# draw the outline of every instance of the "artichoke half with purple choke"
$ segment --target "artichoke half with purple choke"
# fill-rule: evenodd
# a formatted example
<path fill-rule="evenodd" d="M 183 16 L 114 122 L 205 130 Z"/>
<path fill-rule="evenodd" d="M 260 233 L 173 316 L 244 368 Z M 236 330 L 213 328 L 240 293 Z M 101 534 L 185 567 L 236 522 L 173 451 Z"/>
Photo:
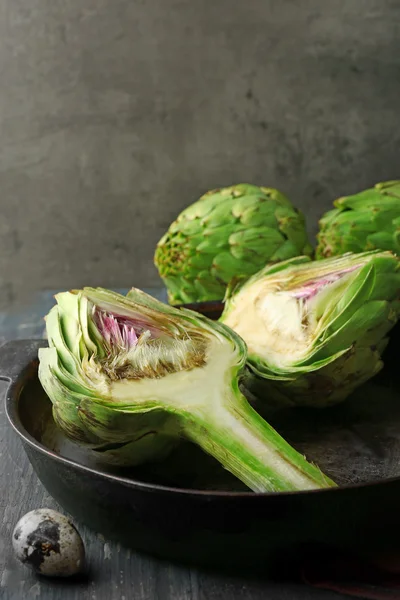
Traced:
<path fill-rule="evenodd" d="M 244 386 L 263 403 L 272 407 L 300 406 L 325 407 L 343 401 L 358 387 L 379 372 L 383 368 L 382 354 L 388 342 L 388 334 L 398 320 L 400 312 L 400 259 L 390 252 L 371 251 L 314 261 L 307 257 L 298 257 L 273 266 L 268 266 L 240 285 L 232 286 L 228 292 L 224 311 L 220 321 L 234 330 L 244 339 L 248 347 L 248 371 L 243 380 Z"/>
<path fill-rule="evenodd" d="M 164 458 L 182 437 L 192 441 L 213 457 L 251 489 L 258 492 L 302 490 L 335 486 L 333 482 L 285 441 L 249 404 L 240 391 L 238 382 L 246 362 L 246 345 L 236 333 L 224 325 L 187 310 L 180 310 L 162 303 L 137 289 L 132 289 L 127 297 L 101 288 L 86 288 L 76 291 L 61 293 L 56 296 L 57 303 L 46 317 L 46 326 L 49 346 L 39 351 L 39 378 L 52 403 L 55 421 L 68 437 L 95 453 L 97 458 L 107 463 L 128 466 Z"/>

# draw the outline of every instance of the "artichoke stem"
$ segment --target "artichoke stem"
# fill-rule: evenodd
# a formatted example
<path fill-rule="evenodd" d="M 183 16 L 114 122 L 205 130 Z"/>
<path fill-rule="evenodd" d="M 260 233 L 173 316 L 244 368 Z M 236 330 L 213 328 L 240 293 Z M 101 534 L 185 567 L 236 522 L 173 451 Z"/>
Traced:
<path fill-rule="evenodd" d="M 277 492 L 307 490 L 332 487 L 336 487 L 335 483 L 286 442 L 249 404 L 238 388 L 231 390 L 231 397 L 227 398 L 229 391 L 225 390 L 224 402 L 214 402 L 206 404 L 210 410 L 206 413 L 186 414 L 184 418 L 186 436 L 201 447 L 206 452 L 214 457 L 229 471 L 241 480 L 254 492 Z"/>

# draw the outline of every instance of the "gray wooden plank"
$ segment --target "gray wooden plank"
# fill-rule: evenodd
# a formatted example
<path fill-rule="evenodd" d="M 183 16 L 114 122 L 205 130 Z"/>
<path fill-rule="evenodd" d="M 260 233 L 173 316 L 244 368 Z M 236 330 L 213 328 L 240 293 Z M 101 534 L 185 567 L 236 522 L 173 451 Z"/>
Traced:
<path fill-rule="evenodd" d="M 295 584 L 267 583 L 263 582 L 257 583 L 250 582 L 243 580 L 231 580 L 221 577 L 201 577 L 199 580 L 199 600 L 230 600 L 231 598 L 235 600 L 338 600 L 349 597 L 340 594 L 306 587 Z"/>
<path fill-rule="evenodd" d="M 50 600 L 259 600 L 267 598 L 271 600 L 339 600 L 346 596 L 296 585 L 267 583 L 216 575 L 174 565 L 141 555 L 105 539 L 100 535 L 87 529 L 82 523 L 76 523 L 84 539 L 89 565 L 89 576 L 80 582 L 52 581 L 37 577 L 14 558 L 11 546 L 11 533 L 20 516 L 35 508 L 48 507 L 64 512 L 48 494 L 34 473 L 18 439 L 6 420 L 3 398 L 7 383 L 0 382 L 0 480 L 1 484 L 0 503 L 0 598 L 6 600 L 18 600 L 22 598 Z M 43 336 L 43 316 L 53 304 L 53 292 L 43 292 L 37 300 L 18 313 L 0 314 L 0 340 Z M 162 299 L 166 298 L 161 290 L 148 290 Z"/>

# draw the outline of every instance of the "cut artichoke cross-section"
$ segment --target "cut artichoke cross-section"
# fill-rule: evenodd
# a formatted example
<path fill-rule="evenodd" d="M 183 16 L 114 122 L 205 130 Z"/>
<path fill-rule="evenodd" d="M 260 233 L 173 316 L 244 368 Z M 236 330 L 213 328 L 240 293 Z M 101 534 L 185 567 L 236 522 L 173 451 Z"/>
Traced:
<path fill-rule="evenodd" d="M 289 491 L 333 486 L 333 482 L 295 450 L 251 408 L 239 390 L 238 381 L 246 360 L 246 347 L 242 339 L 229 328 L 190 311 L 173 308 L 158 301 L 137 289 L 132 289 L 127 297 L 102 289 L 84 288 L 83 290 L 63 293 L 56 296 L 57 303 L 46 318 L 49 347 L 40 350 L 39 378 L 53 405 L 54 419 L 67 435 L 78 443 L 86 445 L 101 460 L 121 465 L 132 465 L 163 458 L 183 436 L 196 443 L 254 491 Z"/>
<path fill-rule="evenodd" d="M 244 381 L 250 389 L 264 390 L 266 401 L 281 406 L 295 405 L 324 406 L 344 400 L 353 390 L 380 371 L 383 365 L 381 355 L 388 341 L 387 334 L 399 318 L 400 280 L 399 259 L 390 252 L 373 251 L 311 262 L 308 257 L 299 257 L 262 270 L 238 288 L 231 290 L 221 321 L 236 331 L 245 341 L 248 347 L 250 373 Z M 263 380 L 265 387 L 259 385 Z"/>

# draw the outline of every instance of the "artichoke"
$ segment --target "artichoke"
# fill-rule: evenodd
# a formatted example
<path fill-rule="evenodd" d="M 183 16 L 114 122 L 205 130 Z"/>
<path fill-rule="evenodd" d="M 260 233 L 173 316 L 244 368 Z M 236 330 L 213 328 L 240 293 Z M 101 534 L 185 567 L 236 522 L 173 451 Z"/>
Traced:
<path fill-rule="evenodd" d="M 246 362 L 246 347 L 242 339 L 227 327 L 191 311 L 173 308 L 136 289 L 132 289 L 127 297 L 99 288 L 86 288 L 56 295 L 57 303 L 47 315 L 46 324 L 49 346 L 39 351 L 39 379 L 53 405 L 54 420 L 67 436 L 96 454 L 98 461 L 126 466 L 162 459 L 183 436 L 189 439 L 215 458 L 251 489 L 257 491 L 279 491 L 317 488 L 335 485 L 317 467 L 309 463 L 286 442 L 253 410 L 239 390 L 238 378 Z"/>
<path fill-rule="evenodd" d="M 339 198 L 334 202 L 335 208 L 327 212 L 320 220 L 320 228 L 317 237 L 318 243 L 316 251 L 316 258 L 320 259 L 343 254 L 349 252 L 360 252 L 377 249 L 391 251 L 400 255 L 400 181 L 390 181 L 376 184 L 373 188 L 362 191 L 356 194 Z"/>
<path fill-rule="evenodd" d="M 352 391 L 379 372 L 383 365 L 381 355 L 388 341 L 387 335 L 400 316 L 400 282 L 399 259 L 390 252 L 371 251 L 316 261 L 312 261 L 307 257 L 298 257 L 264 269 L 240 286 L 228 291 L 225 308 L 220 320 L 238 333 L 247 342 L 249 373 L 242 381 L 250 393 L 249 398 L 265 395 L 266 408 L 301 405 L 323 407 L 344 401 Z"/>
<path fill-rule="evenodd" d="M 236 276 L 251 276 L 268 263 L 278 262 L 299 255 L 311 255 L 313 250 L 308 241 L 304 217 L 279 190 L 247 184 L 239 184 L 227 188 L 211 190 L 181 213 L 158 243 L 154 258 L 154 262 L 168 290 L 168 300 L 172 305 L 223 299 L 227 285 Z"/>

